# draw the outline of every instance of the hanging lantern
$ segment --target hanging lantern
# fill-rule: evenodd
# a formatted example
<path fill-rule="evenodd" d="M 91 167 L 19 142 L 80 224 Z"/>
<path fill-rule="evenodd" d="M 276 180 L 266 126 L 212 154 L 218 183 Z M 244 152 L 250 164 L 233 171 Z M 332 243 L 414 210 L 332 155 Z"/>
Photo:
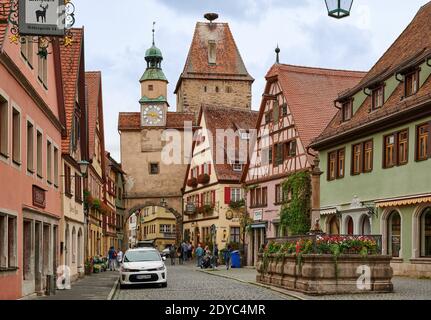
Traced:
<path fill-rule="evenodd" d="M 353 3 L 353 0 L 325 0 L 329 16 L 335 18 L 340 19 L 346 17 L 350 15 L 350 11 Z"/>

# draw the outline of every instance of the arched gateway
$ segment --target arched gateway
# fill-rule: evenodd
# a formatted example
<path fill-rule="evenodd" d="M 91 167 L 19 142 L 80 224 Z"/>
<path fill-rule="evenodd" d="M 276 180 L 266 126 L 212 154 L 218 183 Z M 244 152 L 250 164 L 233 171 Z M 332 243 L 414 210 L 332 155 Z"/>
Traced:
<path fill-rule="evenodd" d="M 172 214 L 175 218 L 176 226 L 175 231 L 176 235 L 175 238 L 175 242 L 178 243 L 182 241 L 183 227 L 183 216 L 180 209 L 176 203 L 176 201 L 172 201 L 175 203 L 170 204 L 165 201 L 162 197 L 159 202 L 157 201 L 144 201 L 140 204 L 134 205 L 128 209 L 127 208 L 126 214 L 124 218 L 124 222 L 123 229 L 125 230 L 123 242 L 123 250 L 127 250 L 129 246 L 129 238 L 128 234 L 127 225 L 129 219 L 131 215 L 142 210 L 146 208 L 153 207 L 161 207 Z"/>

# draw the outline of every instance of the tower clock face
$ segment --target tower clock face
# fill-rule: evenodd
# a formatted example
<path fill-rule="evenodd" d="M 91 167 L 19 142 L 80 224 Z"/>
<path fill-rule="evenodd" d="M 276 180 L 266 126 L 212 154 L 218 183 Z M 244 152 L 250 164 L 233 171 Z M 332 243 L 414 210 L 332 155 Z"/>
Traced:
<path fill-rule="evenodd" d="M 144 106 L 143 109 L 142 116 L 143 124 L 146 125 L 152 126 L 161 125 L 163 124 L 164 116 L 163 108 L 160 106 L 154 105 L 150 105 L 148 106 Z"/>

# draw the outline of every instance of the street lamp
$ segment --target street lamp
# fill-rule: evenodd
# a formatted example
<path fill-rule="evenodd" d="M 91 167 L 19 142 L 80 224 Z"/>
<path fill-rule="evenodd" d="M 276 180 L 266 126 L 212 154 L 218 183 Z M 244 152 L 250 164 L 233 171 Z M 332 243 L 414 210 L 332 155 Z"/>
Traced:
<path fill-rule="evenodd" d="M 349 16 L 353 2 L 353 0 L 325 0 L 329 16 L 334 18 L 339 19 Z"/>
<path fill-rule="evenodd" d="M 78 164 L 80 167 L 80 171 L 83 176 L 86 176 L 88 171 L 88 166 L 89 168 L 90 163 L 84 160 L 80 161 L 79 160 Z"/>

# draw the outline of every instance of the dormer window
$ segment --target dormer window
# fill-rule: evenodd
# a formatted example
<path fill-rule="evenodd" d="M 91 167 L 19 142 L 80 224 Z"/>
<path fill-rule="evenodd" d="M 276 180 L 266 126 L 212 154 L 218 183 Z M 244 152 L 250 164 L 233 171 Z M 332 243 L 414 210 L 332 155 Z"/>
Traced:
<path fill-rule="evenodd" d="M 352 100 L 350 100 L 343 103 L 342 104 L 342 118 L 343 122 L 350 120 L 352 118 L 353 110 L 353 105 Z"/>
<path fill-rule="evenodd" d="M 413 72 L 409 73 L 405 75 L 405 97 L 408 97 L 412 95 L 416 94 L 419 88 L 419 72 L 420 71 L 416 70 Z"/>
<path fill-rule="evenodd" d="M 238 162 L 236 162 L 232 165 L 233 167 L 233 171 L 238 172 L 242 172 L 243 168 L 243 164 Z"/>
<path fill-rule="evenodd" d="M 209 64 L 216 64 L 216 43 L 214 40 L 210 40 L 208 43 L 208 60 Z"/>
<path fill-rule="evenodd" d="M 148 91 L 153 91 L 154 90 L 154 86 L 152 85 L 148 85 Z"/>
<path fill-rule="evenodd" d="M 240 138 L 243 140 L 249 140 L 250 138 L 250 133 L 246 130 L 241 129 L 239 130 Z"/>
<path fill-rule="evenodd" d="M 381 86 L 373 90 L 372 91 L 372 110 L 374 110 L 378 109 L 382 107 L 384 103 L 384 88 L 385 87 Z"/>

